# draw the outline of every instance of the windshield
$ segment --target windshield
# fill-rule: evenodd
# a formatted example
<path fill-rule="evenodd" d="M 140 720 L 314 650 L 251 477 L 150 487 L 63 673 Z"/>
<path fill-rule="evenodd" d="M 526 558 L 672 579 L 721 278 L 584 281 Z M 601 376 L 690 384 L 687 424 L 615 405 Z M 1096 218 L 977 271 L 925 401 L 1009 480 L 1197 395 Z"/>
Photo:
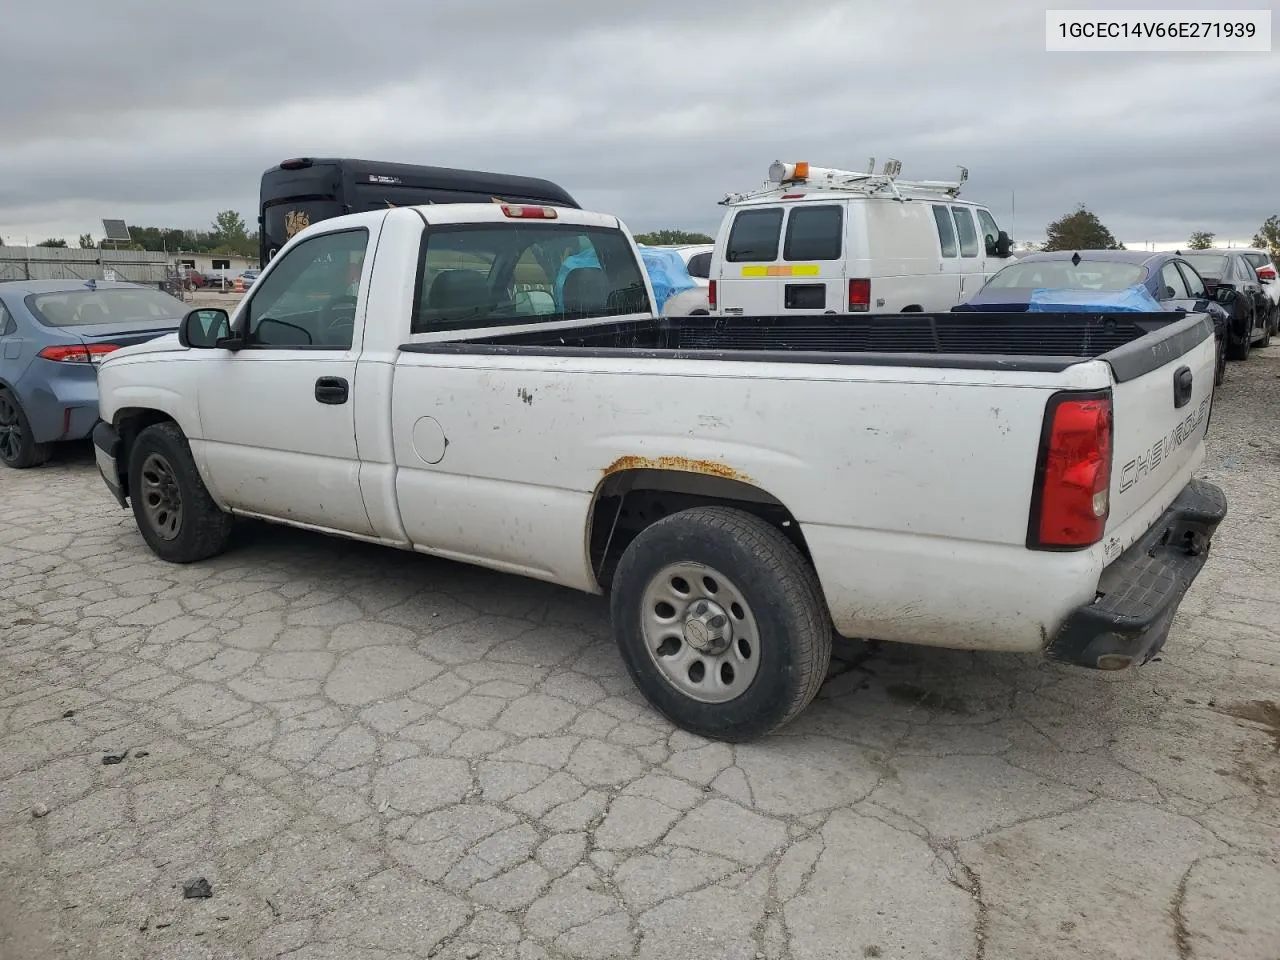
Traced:
<path fill-rule="evenodd" d="M 1077 266 L 1070 260 L 1038 261 L 1012 264 L 999 271 L 987 284 L 987 289 L 1044 288 L 1117 292 L 1144 282 L 1147 272 L 1144 266 L 1121 262 L 1082 259 Z"/>
<path fill-rule="evenodd" d="M 614 316 L 649 311 L 651 307 L 636 255 L 622 232 L 614 228 L 527 223 L 518 225 L 503 224 L 431 227 L 423 241 L 418 304 L 411 332 L 424 333 L 439 330 L 517 323 L 523 320 Z"/>
<path fill-rule="evenodd" d="M 185 309 L 182 302 L 164 292 L 143 288 L 107 288 L 95 290 L 86 289 L 29 295 L 25 302 L 32 314 L 44 325 L 53 327 L 82 326 L 101 324 L 127 324 L 169 319 L 175 321 L 183 316 Z"/>
<path fill-rule="evenodd" d="M 1202 278 L 1213 281 L 1220 279 L 1223 273 L 1226 258 L 1220 255 L 1202 254 L 1183 254 L 1184 259 L 1191 263 Z"/>

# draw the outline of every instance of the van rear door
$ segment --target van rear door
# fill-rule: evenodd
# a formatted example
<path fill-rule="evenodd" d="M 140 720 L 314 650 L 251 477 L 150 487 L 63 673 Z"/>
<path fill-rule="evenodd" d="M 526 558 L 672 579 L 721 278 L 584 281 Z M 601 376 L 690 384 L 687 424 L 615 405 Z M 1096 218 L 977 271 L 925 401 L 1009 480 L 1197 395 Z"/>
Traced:
<path fill-rule="evenodd" d="M 844 222 L 846 203 L 837 202 L 795 202 L 788 210 L 784 229 L 782 257 L 775 282 L 781 289 L 782 315 L 844 313 L 849 310 L 849 300 L 845 285 Z"/>
<path fill-rule="evenodd" d="M 748 206 L 736 210 L 726 217 L 717 240 L 713 262 L 712 279 L 716 281 L 716 306 L 712 313 L 719 315 L 776 316 L 782 312 L 782 290 L 777 278 L 781 270 L 783 207 L 776 206 Z"/>

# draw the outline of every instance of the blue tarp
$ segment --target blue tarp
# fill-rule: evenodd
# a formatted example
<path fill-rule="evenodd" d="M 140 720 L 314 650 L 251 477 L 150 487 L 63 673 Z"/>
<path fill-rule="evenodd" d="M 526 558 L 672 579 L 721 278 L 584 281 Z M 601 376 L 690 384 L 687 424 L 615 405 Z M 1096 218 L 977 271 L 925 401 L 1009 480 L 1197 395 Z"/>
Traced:
<path fill-rule="evenodd" d="M 1142 286 L 1135 286 L 1116 292 L 1110 292 L 1070 289 L 1039 288 L 1033 291 L 1029 301 L 1028 312 L 1162 312 L 1165 308 Z"/>
<path fill-rule="evenodd" d="M 679 254 L 672 250 L 639 246 L 642 260 L 654 291 L 656 312 L 661 313 L 664 305 L 670 297 L 696 286 Z M 586 251 L 566 258 L 556 278 L 554 292 L 557 308 L 563 309 L 562 292 L 565 278 L 570 270 L 581 267 L 600 267 L 594 251 Z"/>

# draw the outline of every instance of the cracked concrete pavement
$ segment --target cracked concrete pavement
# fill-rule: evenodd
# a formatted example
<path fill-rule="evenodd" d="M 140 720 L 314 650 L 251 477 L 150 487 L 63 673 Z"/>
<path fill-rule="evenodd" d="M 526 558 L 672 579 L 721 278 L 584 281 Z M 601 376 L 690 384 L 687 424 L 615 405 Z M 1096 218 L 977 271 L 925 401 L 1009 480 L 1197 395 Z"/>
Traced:
<path fill-rule="evenodd" d="M 649 710 L 631 685 L 609 642 L 604 601 L 489 572 L 285 529 L 245 524 L 228 555 L 190 568 L 166 565 L 147 552 L 129 515 L 113 508 L 86 451 L 70 451 L 45 469 L 0 475 L 0 958 L 372 958 L 623 958 L 697 960 L 1172 958 L 1277 960 L 1280 942 L 1280 347 L 1234 365 L 1214 407 L 1205 476 L 1225 486 L 1232 505 L 1209 564 L 1187 598 L 1160 662 L 1113 676 L 1048 665 L 1035 658 L 843 643 L 821 697 L 784 733 L 745 747 L 711 743 L 675 730 Z M 184 900 L 181 886 L 200 876 L 212 883 L 212 898 Z"/>

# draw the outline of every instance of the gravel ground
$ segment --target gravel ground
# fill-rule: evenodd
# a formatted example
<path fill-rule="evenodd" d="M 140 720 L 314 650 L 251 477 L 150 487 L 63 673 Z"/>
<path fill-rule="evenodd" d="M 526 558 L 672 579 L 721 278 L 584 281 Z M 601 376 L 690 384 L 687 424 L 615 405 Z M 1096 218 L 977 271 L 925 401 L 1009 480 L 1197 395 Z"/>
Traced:
<path fill-rule="evenodd" d="M 1232 506 L 1208 566 L 1188 596 L 1160 661 L 1113 676 L 1047 665 L 1035 658 L 846 644 L 818 701 L 780 736 L 736 749 L 679 733 L 644 706 L 611 649 L 603 601 L 468 567 L 282 529 L 246 524 L 227 556 L 182 568 L 152 558 L 127 515 L 113 507 L 86 451 L 72 451 L 41 470 L 0 475 L 0 958 L 66 958 L 636 958 L 694 960 L 1171 958 L 1277 960 L 1280 947 L 1280 346 L 1231 367 L 1214 409 L 1205 476 L 1225 486 Z M 204 877 L 212 896 L 184 899 L 183 886 Z"/>

